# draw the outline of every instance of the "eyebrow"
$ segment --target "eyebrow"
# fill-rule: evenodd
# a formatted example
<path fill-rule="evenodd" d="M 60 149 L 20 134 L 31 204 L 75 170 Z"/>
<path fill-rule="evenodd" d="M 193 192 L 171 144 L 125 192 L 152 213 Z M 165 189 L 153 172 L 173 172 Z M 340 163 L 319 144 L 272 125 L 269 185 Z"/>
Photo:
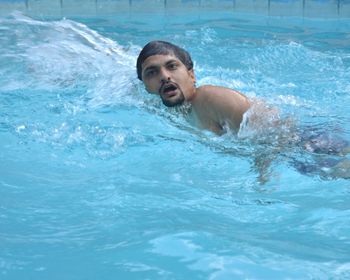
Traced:
<path fill-rule="evenodd" d="M 156 65 L 149 65 L 151 66 L 146 66 L 148 67 L 144 68 L 142 72 L 144 73 L 150 70 L 153 70 L 158 68 L 160 66 Z M 168 65 L 175 62 L 176 63 L 178 63 L 178 60 L 174 59 L 169 59 L 171 60 L 166 61 L 165 65 Z"/>
<path fill-rule="evenodd" d="M 175 63 L 179 64 L 181 61 L 176 59 L 172 59 L 168 61 L 164 64 L 167 66 L 170 64 Z"/>

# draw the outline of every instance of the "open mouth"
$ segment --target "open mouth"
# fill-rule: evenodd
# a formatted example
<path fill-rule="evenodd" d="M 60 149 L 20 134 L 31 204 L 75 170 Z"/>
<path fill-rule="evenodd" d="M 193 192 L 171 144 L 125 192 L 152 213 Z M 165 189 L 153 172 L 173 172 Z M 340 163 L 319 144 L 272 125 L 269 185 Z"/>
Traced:
<path fill-rule="evenodd" d="M 177 91 L 177 86 L 173 84 L 167 84 L 163 86 L 161 90 L 162 93 L 169 95 L 175 93 L 176 89 Z"/>

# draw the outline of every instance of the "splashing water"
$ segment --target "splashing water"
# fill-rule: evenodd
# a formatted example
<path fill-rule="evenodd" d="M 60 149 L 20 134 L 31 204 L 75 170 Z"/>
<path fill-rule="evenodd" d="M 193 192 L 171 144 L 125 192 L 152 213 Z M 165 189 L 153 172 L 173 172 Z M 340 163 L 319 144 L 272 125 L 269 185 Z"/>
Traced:
<path fill-rule="evenodd" d="M 284 278 L 349 279 L 349 184 L 345 174 L 348 169 L 346 149 L 349 137 L 350 65 L 348 42 L 347 21 L 335 31 L 313 21 L 298 25 L 291 22 L 285 27 L 270 18 L 267 24 L 230 14 L 200 15 L 160 18 L 141 15 L 137 18 L 127 18 L 127 25 L 117 18 L 76 22 L 72 20 L 40 21 L 18 14 L 0 19 L 0 238 L 2 242 L 0 254 L 1 279 L 70 279 L 78 277 L 86 279 L 138 278 L 163 279 L 237 279 L 254 278 L 265 279 Z M 229 132 L 221 136 L 193 127 L 186 118 L 189 107 L 166 109 L 157 96 L 147 94 L 136 78 L 135 62 L 142 45 L 153 39 L 169 40 L 189 50 L 194 59 L 198 85 L 209 84 L 231 87 L 241 91 L 256 101 L 245 117 L 238 135 Z M 336 175 L 331 169 L 338 166 Z"/>

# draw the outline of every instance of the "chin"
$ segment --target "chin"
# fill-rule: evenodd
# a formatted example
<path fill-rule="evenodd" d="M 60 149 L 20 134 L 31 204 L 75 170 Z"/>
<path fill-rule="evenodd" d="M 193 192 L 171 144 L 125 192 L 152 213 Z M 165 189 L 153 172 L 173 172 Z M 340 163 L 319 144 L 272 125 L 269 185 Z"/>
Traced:
<path fill-rule="evenodd" d="M 183 104 L 184 104 L 185 99 L 184 96 L 182 96 L 178 98 L 177 99 L 172 101 L 173 100 L 166 100 L 162 99 L 163 104 L 168 107 L 174 107 L 179 106 Z"/>
<path fill-rule="evenodd" d="M 174 107 L 179 106 L 183 104 L 184 104 L 184 100 L 177 102 L 171 102 L 163 101 L 163 104 L 168 107 Z"/>

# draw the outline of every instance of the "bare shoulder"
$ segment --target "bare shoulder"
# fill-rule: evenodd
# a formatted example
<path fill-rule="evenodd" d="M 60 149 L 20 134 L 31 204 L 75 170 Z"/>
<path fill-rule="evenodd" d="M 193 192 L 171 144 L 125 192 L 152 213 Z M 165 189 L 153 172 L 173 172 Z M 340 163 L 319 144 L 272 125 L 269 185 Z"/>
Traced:
<path fill-rule="evenodd" d="M 232 129 L 236 131 L 239 129 L 244 113 L 249 109 L 250 105 L 249 99 L 239 92 L 228 88 L 217 86 L 208 85 L 204 85 L 196 89 L 197 94 L 195 99 L 193 103 L 195 110 L 202 119 L 206 120 L 205 122 L 209 123 L 208 119 L 217 126 L 222 128 L 223 126 L 228 125 Z"/>
<path fill-rule="evenodd" d="M 228 100 L 234 100 L 245 103 L 249 103 L 248 99 L 245 95 L 238 91 L 228 88 L 220 86 L 206 85 L 204 85 L 197 88 L 197 93 L 203 97 L 203 98 L 210 99 L 216 99 L 220 100 L 223 99 L 227 101 Z"/>
<path fill-rule="evenodd" d="M 219 86 L 207 85 L 203 85 L 197 88 L 198 92 L 199 92 L 203 94 L 208 94 L 219 93 L 228 91 L 232 91 L 231 89 Z"/>

